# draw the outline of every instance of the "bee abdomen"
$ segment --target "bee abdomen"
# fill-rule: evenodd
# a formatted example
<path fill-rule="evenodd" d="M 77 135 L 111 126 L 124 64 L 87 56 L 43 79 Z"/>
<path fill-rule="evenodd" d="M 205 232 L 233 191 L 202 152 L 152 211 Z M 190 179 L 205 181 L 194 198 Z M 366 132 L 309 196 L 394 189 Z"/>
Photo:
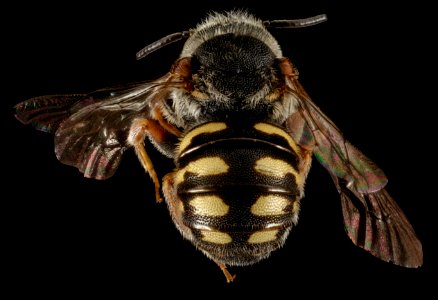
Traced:
<path fill-rule="evenodd" d="M 230 131 L 225 123 L 218 123 L 212 127 L 211 123 L 196 133 L 187 136 L 181 143 L 178 168 L 174 176 L 177 196 L 183 208 L 181 220 L 185 227 L 190 228 L 193 243 L 204 252 L 207 256 L 230 265 L 245 265 L 257 262 L 282 245 L 289 231 L 297 220 L 299 206 L 301 174 L 298 169 L 298 154 L 286 139 L 286 134 L 261 131 L 254 125 L 251 130 Z M 265 129 L 272 125 L 266 124 Z"/>

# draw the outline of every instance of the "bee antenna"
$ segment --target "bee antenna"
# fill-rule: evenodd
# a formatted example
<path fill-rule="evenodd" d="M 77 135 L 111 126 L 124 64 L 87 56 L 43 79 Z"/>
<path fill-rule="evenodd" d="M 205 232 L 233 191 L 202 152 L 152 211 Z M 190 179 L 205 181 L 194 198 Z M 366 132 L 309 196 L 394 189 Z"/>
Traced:
<path fill-rule="evenodd" d="M 263 21 L 263 25 L 268 28 L 268 27 L 277 28 L 296 28 L 307 27 L 319 24 L 320 23 L 327 21 L 327 17 L 325 14 L 321 14 L 316 16 L 302 19 L 285 20 L 281 20 Z"/>
<path fill-rule="evenodd" d="M 190 36 L 190 31 L 184 31 L 182 32 L 174 33 L 166 36 L 148 45 L 136 53 L 136 57 L 138 61 L 139 60 L 145 57 L 151 53 L 165 46 L 182 39 L 186 39 Z"/>

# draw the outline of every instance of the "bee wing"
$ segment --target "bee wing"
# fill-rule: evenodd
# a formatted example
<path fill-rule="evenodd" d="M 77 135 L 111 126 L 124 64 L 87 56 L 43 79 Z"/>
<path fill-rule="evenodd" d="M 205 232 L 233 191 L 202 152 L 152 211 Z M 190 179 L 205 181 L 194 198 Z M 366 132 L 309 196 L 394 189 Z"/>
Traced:
<path fill-rule="evenodd" d="M 292 80 L 293 87 L 290 91 L 297 102 L 297 112 L 292 115 L 285 124 L 292 135 L 298 142 L 304 143 L 305 147 L 310 147 L 318 161 L 333 175 L 346 180 L 349 187 L 363 193 L 369 193 L 378 191 L 386 185 L 388 180 L 383 172 L 379 167 L 345 139 L 342 133 L 336 126 L 312 101 L 296 79 Z"/>
<path fill-rule="evenodd" d="M 85 95 L 69 95 L 37 97 L 21 103 L 16 106 L 16 116 L 21 122 L 34 124 L 39 129 L 51 132 L 55 131 L 55 152 L 57 157 L 61 162 L 78 168 L 88 178 L 105 179 L 112 176 L 119 165 L 123 153 L 130 145 L 126 142 L 133 120 L 137 118 L 151 118 L 153 107 L 167 96 L 172 89 L 181 87 L 181 83 L 170 73 L 155 81 L 145 82 L 123 87 L 104 89 Z"/>
<path fill-rule="evenodd" d="M 143 86 L 147 82 L 140 82 L 136 83 L 131 83 L 127 85 L 104 88 L 88 94 L 47 95 L 35 97 L 22 102 L 15 105 L 15 117 L 24 124 L 29 124 L 33 126 L 38 130 L 50 133 L 55 133 L 63 121 L 73 114 L 86 106 L 99 102 L 109 100 L 123 93 L 126 93 L 139 87 Z"/>
<path fill-rule="evenodd" d="M 341 197 L 344 222 L 346 230 L 348 235 L 354 243 L 368 251 L 375 256 L 383 260 L 407 267 L 417 267 L 421 266 L 423 262 L 422 247 L 421 243 L 416 236 L 414 230 L 406 217 L 398 205 L 384 188 L 379 191 L 371 193 L 360 193 L 352 189 L 348 188 L 344 182 L 335 176 L 333 179 Z"/>
<path fill-rule="evenodd" d="M 85 103 L 87 98 L 87 94 L 76 94 L 72 95 L 49 95 L 36 97 L 22 102 L 18 104 L 14 107 L 16 111 L 15 116 L 18 120 L 24 124 L 31 124 L 37 129 L 46 132 L 53 133 L 58 129 L 60 124 L 70 115 L 71 107 L 79 101 Z"/>
<path fill-rule="evenodd" d="M 388 180 L 382 170 L 356 148 L 346 141 L 341 132 L 327 116 L 315 105 L 297 80 L 296 73 L 286 77 L 287 93 L 296 100 L 297 111 L 286 120 L 286 127 L 294 139 L 304 148 L 312 151 L 316 158 L 330 173 L 341 196 L 344 222 L 348 235 L 355 244 L 365 249 L 375 256 L 385 261 L 391 261 L 396 264 L 407 267 L 417 267 L 422 265 L 422 247 L 412 227 L 400 208 L 384 188 Z"/>

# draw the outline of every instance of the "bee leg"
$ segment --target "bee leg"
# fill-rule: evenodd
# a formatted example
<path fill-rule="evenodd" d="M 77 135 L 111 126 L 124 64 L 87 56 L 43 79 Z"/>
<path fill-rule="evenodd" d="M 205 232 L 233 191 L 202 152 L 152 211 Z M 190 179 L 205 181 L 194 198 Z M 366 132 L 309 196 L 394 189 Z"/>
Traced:
<path fill-rule="evenodd" d="M 175 136 L 176 136 L 180 137 L 182 134 L 178 129 L 167 121 L 165 119 L 161 110 L 157 108 L 153 110 L 153 115 L 155 120 L 156 119 L 158 122 L 159 126 L 167 132 Z"/>
<path fill-rule="evenodd" d="M 216 263 L 220 268 L 224 274 L 226 278 L 227 282 L 227 283 L 231 283 L 235 279 L 236 275 L 231 275 L 231 274 L 227 269 L 225 264 L 216 262 Z"/>
<path fill-rule="evenodd" d="M 160 182 L 151 160 L 145 149 L 144 144 L 144 140 L 146 135 L 153 135 L 155 131 L 160 130 L 156 127 L 158 126 L 154 121 L 146 119 L 136 119 L 132 124 L 129 133 L 128 137 L 128 141 L 134 148 L 137 156 L 140 162 L 153 181 L 155 188 L 156 201 L 158 203 L 162 202 L 160 191 Z"/>

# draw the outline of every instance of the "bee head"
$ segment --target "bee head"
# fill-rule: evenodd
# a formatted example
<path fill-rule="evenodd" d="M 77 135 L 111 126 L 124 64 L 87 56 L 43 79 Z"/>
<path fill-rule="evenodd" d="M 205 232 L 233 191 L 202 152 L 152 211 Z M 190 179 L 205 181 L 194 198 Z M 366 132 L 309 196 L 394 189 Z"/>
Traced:
<path fill-rule="evenodd" d="M 214 13 L 209 16 L 194 29 L 190 31 L 190 35 L 185 44 L 180 57 L 190 57 L 194 56 L 206 58 L 205 59 L 221 57 L 220 53 L 225 54 L 222 58 L 233 58 L 237 61 L 249 62 L 248 66 L 257 67 L 251 60 L 248 53 L 267 56 L 264 63 L 272 63 L 272 56 L 279 58 L 282 54 L 279 45 L 275 39 L 266 29 L 262 21 L 245 12 L 239 11 L 232 11 L 224 14 Z M 216 57 L 210 57 L 211 53 L 217 54 Z M 205 61 L 206 65 L 211 64 L 211 59 L 209 63 Z M 222 62 L 221 58 L 218 62 Z"/>
<path fill-rule="evenodd" d="M 215 13 L 210 15 L 193 30 L 186 42 L 181 53 L 181 57 L 190 57 L 192 62 L 192 73 L 197 75 L 195 81 L 200 91 L 216 102 L 228 103 L 232 100 L 239 101 L 257 93 L 270 79 L 270 70 L 276 58 L 282 56 L 280 48 L 276 40 L 266 29 L 262 21 L 244 12 L 238 11 L 234 11 L 223 14 Z"/>

